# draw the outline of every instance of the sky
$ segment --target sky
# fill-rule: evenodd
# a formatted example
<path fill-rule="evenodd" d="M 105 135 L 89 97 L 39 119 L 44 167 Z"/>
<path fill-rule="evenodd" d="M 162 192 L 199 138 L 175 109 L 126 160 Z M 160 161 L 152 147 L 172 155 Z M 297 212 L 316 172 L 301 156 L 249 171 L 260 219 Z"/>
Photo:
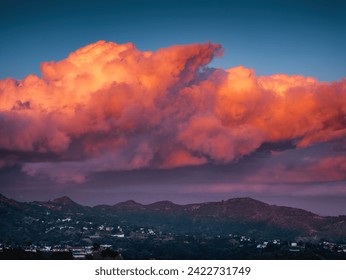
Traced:
<path fill-rule="evenodd" d="M 273 204 L 303 208 L 322 215 L 346 215 L 346 79 L 346 1 L 245 1 L 35 1 L 5 0 L 0 5 L 0 193 L 21 201 L 46 200 L 65 195 L 84 205 L 111 204 L 130 199 L 145 203 L 167 199 L 180 204 L 228 199 L 234 197 L 248 196 Z"/>

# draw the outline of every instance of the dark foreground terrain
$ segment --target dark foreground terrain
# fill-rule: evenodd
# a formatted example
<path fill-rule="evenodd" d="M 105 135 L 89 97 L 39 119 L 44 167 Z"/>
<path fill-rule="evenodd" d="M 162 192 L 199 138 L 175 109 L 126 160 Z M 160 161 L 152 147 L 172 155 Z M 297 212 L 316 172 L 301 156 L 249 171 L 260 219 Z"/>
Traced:
<path fill-rule="evenodd" d="M 90 207 L 79 205 L 67 197 L 45 202 L 19 202 L 0 195 L 0 259 L 346 259 L 346 216 L 332 217 L 323 217 L 301 209 L 271 205 L 249 198 L 236 198 L 225 201 L 183 205 L 179 205 L 166 201 L 145 205 L 130 201 L 119 203 L 113 206 L 105 205 Z"/>

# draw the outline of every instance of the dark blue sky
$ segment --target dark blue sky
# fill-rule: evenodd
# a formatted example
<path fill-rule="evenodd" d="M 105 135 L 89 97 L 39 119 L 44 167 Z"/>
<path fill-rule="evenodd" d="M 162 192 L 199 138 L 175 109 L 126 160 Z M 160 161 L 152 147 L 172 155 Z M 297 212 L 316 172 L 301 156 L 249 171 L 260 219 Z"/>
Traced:
<path fill-rule="evenodd" d="M 6 0 L 1 2 L 0 11 L 0 78 L 11 77 L 21 79 L 30 73 L 39 74 L 39 64 L 44 61 L 56 61 L 66 57 L 69 53 L 85 45 L 100 40 L 113 41 L 119 43 L 132 42 L 141 50 L 154 50 L 172 45 L 211 41 L 222 44 L 225 50 L 223 58 L 215 60 L 211 65 L 217 67 L 228 68 L 239 65 L 255 69 L 257 75 L 268 75 L 276 73 L 297 74 L 314 77 L 322 81 L 338 80 L 346 74 L 346 6 L 345 1 L 332 0 L 284 1 L 265 0 L 261 1 L 250 0 L 178 1 L 142 1 L 138 0 L 122 1 L 65 1 L 38 1 Z"/>

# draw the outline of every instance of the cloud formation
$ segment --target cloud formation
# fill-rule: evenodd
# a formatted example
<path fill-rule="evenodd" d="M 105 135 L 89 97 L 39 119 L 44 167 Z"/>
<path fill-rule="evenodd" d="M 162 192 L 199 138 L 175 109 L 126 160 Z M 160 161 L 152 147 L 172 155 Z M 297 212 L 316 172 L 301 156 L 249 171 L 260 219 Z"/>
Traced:
<path fill-rule="evenodd" d="M 84 47 L 70 54 L 66 59 L 56 62 L 45 62 L 41 64 L 42 78 L 29 74 L 25 79 L 18 81 L 11 78 L 0 80 L 0 168 L 7 165 L 20 164 L 23 171 L 30 175 L 46 175 L 59 182 L 84 182 L 91 172 L 140 169 L 144 168 L 167 169 L 192 165 L 231 163 L 253 153 L 266 143 L 278 143 L 291 140 L 296 148 L 305 148 L 317 143 L 339 142 L 346 138 L 346 80 L 327 83 L 308 77 L 280 74 L 256 77 L 254 70 L 240 66 L 225 70 L 206 67 L 214 57 L 222 55 L 222 46 L 213 43 L 174 46 L 153 52 L 137 50 L 133 44 L 118 44 L 111 42 L 100 41 Z M 344 172 L 346 157 L 344 149 L 337 157 L 326 157 L 317 162 L 312 162 L 312 173 L 336 167 Z"/>

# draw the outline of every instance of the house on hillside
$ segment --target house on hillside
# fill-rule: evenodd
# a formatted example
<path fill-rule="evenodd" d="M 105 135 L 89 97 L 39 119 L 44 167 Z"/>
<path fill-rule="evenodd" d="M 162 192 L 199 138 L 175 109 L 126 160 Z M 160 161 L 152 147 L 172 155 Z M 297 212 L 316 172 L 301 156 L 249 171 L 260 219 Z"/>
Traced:
<path fill-rule="evenodd" d="M 300 252 L 305 250 L 305 243 L 301 242 L 288 242 L 288 248 L 290 252 Z"/>

